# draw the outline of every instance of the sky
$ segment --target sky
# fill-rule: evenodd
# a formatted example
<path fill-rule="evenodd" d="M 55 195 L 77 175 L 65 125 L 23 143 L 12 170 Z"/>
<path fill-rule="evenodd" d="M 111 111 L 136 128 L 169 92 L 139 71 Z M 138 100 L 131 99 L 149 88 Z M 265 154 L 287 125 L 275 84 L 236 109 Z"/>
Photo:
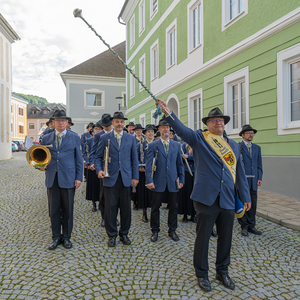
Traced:
<path fill-rule="evenodd" d="M 89 22 L 111 47 L 125 40 L 125 26 L 120 24 L 117 19 L 125 1 L 126 0 L 27 0 L 0 0 L 0 12 L 20 37 L 22 39 L 12 44 L 12 92 L 35 95 L 46 98 L 49 102 L 66 103 L 66 88 L 59 74 L 91 58 L 108 49 L 102 42 L 88 27 L 82 20 L 73 16 L 73 10 L 81 7 L 83 17 Z"/>

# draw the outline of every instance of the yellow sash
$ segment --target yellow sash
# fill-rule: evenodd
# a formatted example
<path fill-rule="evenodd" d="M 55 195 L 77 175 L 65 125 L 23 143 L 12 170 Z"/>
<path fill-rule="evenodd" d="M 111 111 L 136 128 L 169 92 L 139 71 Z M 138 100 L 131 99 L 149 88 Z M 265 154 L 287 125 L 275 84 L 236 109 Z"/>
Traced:
<path fill-rule="evenodd" d="M 231 173 L 234 182 L 235 184 L 236 176 L 236 158 L 234 152 L 226 141 L 222 139 L 222 137 L 218 135 L 216 135 L 208 131 L 202 133 L 204 137 L 207 142 L 218 155 L 220 157 Z"/>

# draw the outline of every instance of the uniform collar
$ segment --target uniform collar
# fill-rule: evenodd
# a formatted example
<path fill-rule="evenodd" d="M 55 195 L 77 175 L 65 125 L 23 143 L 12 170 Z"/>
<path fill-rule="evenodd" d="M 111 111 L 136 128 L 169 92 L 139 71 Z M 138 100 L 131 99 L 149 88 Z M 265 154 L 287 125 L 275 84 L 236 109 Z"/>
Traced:
<path fill-rule="evenodd" d="M 164 140 L 160 137 L 161 142 L 164 144 Z M 170 143 L 170 139 L 169 138 L 166 142 L 169 144 Z"/>
<path fill-rule="evenodd" d="M 66 129 L 61 133 L 64 135 L 66 135 L 67 131 L 67 129 Z M 57 137 L 60 132 L 58 132 L 55 128 L 55 134 Z"/>
<path fill-rule="evenodd" d="M 243 141 L 247 148 L 249 143 L 251 147 L 252 146 L 252 142 L 248 143 L 247 142 L 243 140 Z"/>
<path fill-rule="evenodd" d="M 120 131 L 122 132 L 118 134 L 121 136 L 122 138 L 123 134 L 123 131 Z M 115 137 L 118 133 L 114 130 L 114 135 Z"/>

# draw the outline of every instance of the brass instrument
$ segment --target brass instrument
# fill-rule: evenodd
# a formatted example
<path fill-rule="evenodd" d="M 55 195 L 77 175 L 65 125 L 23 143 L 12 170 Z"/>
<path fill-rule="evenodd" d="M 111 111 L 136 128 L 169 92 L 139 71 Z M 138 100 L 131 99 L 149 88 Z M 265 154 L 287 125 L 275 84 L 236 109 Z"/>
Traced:
<path fill-rule="evenodd" d="M 154 173 L 156 170 L 156 162 L 158 154 L 158 150 L 157 149 L 155 157 L 153 158 L 152 167 L 152 178 L 153 180 Z"/>
<path fill-rule="evenodd" d="M 27 150 L 26 157 L 27 160 L 30 165 L 37 169 L 45 168 L 50 162 L 51 160 L 51 154 L 48 148 L 46 147 L 52 147 L 52 145 L 43 146 L 41 145 L 33 145 Z"/>
<path fill-rule="evenodd" d="M 193 175 L 193 174 L 188 163 L 187 159 L 185 157 L 184 159 L 186 164 L 189 172 L 192 177 Z M 181 149 L 182 154 L 184 154 L 184 152 L 182 148 L 183 147 L 180 147 Z"/>
<path fill-rule="evenodd" d="M 87 138 L 85 135 L 85 145 L 87 158 L 89 159 L 90 154 L 89 150 L 88 141 L 87 143 Z"/>
<path fill-rule="evenodd" d="M 108 172 L 108 163 L 112 162 L 111 161 L 111 157 L 110 159 L 109 155 L 110 139 L 108 139 L 108 146 L 105 147 L 104 154 L 104 170 L 105 176 L 103 177 L 110 177 L 109 173 Z"/>

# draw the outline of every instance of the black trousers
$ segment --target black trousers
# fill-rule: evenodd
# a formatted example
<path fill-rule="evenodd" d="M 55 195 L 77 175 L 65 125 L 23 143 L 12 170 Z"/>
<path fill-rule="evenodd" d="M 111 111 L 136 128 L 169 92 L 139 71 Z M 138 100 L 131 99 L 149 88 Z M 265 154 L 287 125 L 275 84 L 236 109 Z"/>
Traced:
<path fill-rule="evenodd" d="M 103 179 L 100 179 L 100 186 L 99 203 L 99 207 L 101 214 L 102 219 L 105 219 L 105 199 L 104 194 Z"/>
<path fill-rule="evenodd" d="M 70 239 L 72 231 L 73 225 L 73 217 L 74 203 L 75 187 L 67 189 L 59 187 L 58 182 L 57 174 L 56 174 L 52 188 L 47 188 L 47 192 L 49 209 L 49 213 L 51 222 L 52 232 L 52 238 L 55 239 L 59 238 L 64 239 Z"/>
<path fill-rule="evenodd" d="M 159 232 L 160 230 L 160 207 L 163 199 L 166 194 L 165 192 L 158 192 L 152 191 L 152 196 L 151 217 L 150 224 L 152 232 Z M 169 210 L 168 217 L 168 223 L 169 231 L 167 232 L 175 231 L 177 228 L 177 192 L 168 192 L 167 195 L 167 201 Z"/>
<path fill-rule="evenodd" d="M 255 227 L 256 223 L 256 219 L 257 201 L 257 191 L 254 191 L 251 187 L 250 191 L 251 201 L 251 209 L 248 211 L 246 211 L 243 217 L 238 219 L 238 221 L 242 228 L 246 228 L 246 229 L 250 228 L 251 229 Z"/>
<path fill-rule="evenodd" d="M 230 253 L 232 237 L 232 233 L 234 220 L 234 209 L 228 210 L 220 208 L 219 203 L 219 195 L 212 206 L 208 206 L 198 202 L 194 201 L 194 207 L 196 212 L 197 218 L 196 237 L 194 251 L 194 266 L 197 278 L 208 277 L 209 264 L 208 263 L 208 254 L 209 242 L 214 223 L 216 223 L 218 236 L 217 247 L 216 270 L 218 274 L 228 274 L 228 267 L 230 263 Z"/>
<path fill-rule="evenodd" d="M 116 224 L 116 220 L 118 212 L 118 208 L 120 208 L 120 221 L 121 223 L 119 233 L 120 236 L 124 235 L 128 235 L 131 223 L 131 187 L 124 187 L 121 176 L 119 173 L 116 183 L 113 187 L 103 187 L 104 191 L 105 203 L 105 226 L 108 237 L 117 237 L 118 233 L 117 225 Z"/>

